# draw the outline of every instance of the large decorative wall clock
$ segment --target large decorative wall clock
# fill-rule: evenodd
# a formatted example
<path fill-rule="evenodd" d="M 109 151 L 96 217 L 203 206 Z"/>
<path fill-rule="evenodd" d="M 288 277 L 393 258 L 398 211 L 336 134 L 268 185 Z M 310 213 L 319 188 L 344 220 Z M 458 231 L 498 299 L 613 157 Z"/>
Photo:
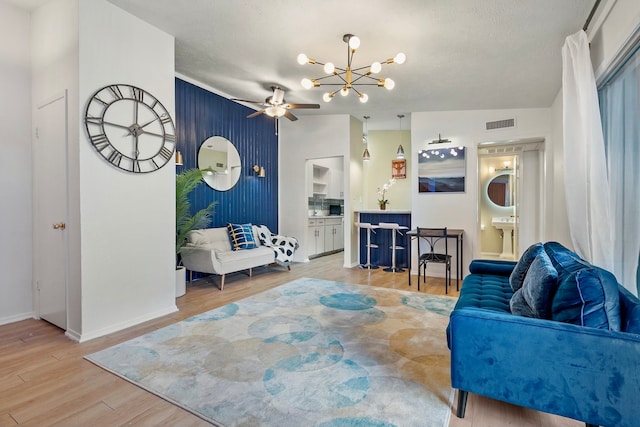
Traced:
<path fill-rule="evenodd" d="M 134 173 L 143 173 L 156 171 L 168 163 L 173 156 L 176 144 L 175 127 L 169 113 L 158 99 L 143 89 L 128 84 L 113 84 L 102 88 L 93 94 L 88 103 L 85 114 L 85 125 L 90 141 L 99 154 L 115 167 Z"/>

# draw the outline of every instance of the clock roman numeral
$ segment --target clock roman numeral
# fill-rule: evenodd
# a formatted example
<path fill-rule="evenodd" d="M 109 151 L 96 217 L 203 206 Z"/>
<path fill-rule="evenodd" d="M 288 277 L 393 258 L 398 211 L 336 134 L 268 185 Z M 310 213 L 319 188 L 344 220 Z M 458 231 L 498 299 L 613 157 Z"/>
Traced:
<path fill-rule="evenodd" d="M 95 117 L 89 116 L 87 117 L 86 118 L 86 123 L 90 124 L 101 125 L 103 124 L 103 118 L 101 117 Z"/>
<path fill-rule="evenodd" d="M 141 89 L 136 87 L 132 87 L 132 95 L 135 100 L 139 102 L 144 102 L 144 91 Z"/>
<path fill-rule="evenodd" d="M 96 95 L 93 99 L 94 100 L 105 106 L 110 105 L 108 104 L 110 103 L 106 102 Z"/>
<path fill-rule="evenodd" d="M 93 144 L 99 151 L 103 151 L 105 148 L 109 146 L 109 142 L 105 134 L 98 134 L 94 135 L 91 135 L 90 137 Z"/>
<path fill-rule="evenodd" d="M 172 150 L 170 150 L 166 147 L 163 146 L 159 153 L 160 155 L 161 156 L 167 160 L 168 160 L 172 157 L 173 153 Z"/>
<path fill-rule="evenodd" d="M 123 155 L 119 152 L 117 151 L 113 151 L 108 157 L 108 161 L 109 161 L 115 165 L 119 166 L 122 160 Z"/>
<path fill-rule="evenodd" d="M 123 99 L 124 98 L 122 94 L 122 93 L 117 85 L 110 85 L 112 86 L 108 86 L 108 88 L 112 94 L 116 99 L 117 100 Z"/>
<path fill-rule="evenodd" d="M 165 134 L 165 141 L 168 142 L 175 143 L 176 141 L 176 136 L 171 134 Z"/>
<path fill-rule="evenodd" d="M 161 122 L 164 124 L 172 123 L 171 117 L 167 114 L 166 113 L 161 116 Z"/>
<path fill-rule="evenodd" d="M 133 159 L 132 162 L 132 167 L 131 171 L 135 172 L 139 172 L 141 171 L 140 166 L 140 161 L 136 159 Z"/>

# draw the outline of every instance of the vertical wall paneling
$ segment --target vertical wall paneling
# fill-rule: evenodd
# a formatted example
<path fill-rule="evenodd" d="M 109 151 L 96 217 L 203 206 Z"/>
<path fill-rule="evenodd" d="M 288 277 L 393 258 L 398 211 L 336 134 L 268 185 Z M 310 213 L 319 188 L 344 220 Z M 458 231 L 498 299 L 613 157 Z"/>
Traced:
<path fill-rule="evenodd" d="M 250 119 L 246 118 L 253 110 L 180 79 L 176 79 L 176 115 L 177 149 L 182 152 L 185 166 L 178 166 L 176 172 L 189 168 L 196 168 L 198 150 L 203 141 L 209 137 L 219 135 L 231 141 L 240 155 L 242 170 L 240 178 L 236 185 L 228 191 L 217 191 L 204 184 L 194 191 L 191 197 L 192 209 L 197 210 L 204 208 L 212 201 L 218 201 L 212 223 L 212 227 L 225 226 L 228 222 L 262 224 L 267 225 L 272 232 L 278 232 L 278 142 L 275 133 L 273 119 L 263 115 Z M 266 178 L 258 178 L 252 168 L 256 164 L 265 167 Z"/>

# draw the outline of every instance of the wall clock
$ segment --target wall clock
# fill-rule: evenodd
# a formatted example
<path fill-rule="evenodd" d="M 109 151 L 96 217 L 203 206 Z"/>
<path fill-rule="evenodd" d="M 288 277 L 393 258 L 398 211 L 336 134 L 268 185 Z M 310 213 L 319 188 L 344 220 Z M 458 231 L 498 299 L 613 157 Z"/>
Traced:
<path fill-rule="evenodd" d="M 169 162 L 175 151 L 176 140 L 174 124 L 168 112 L 158 99 L 143 89 L 128 84 L 113 84 L 100 89 L 90 97 L 85 113 L 85 124 L 88 135 L 93 146 L 101 156 L 114 166 L 128 172 L 143 173 L 156 171 Z"/>

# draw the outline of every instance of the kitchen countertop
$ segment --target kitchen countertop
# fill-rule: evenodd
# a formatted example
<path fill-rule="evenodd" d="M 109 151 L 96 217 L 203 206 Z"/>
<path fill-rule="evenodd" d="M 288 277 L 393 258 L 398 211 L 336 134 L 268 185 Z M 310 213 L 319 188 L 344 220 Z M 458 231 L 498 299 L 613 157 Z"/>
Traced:
<path fill-rule="evenodd" d="M 393 209 L 379 210 L 381 209 L 363 209 L 362 210 L 358 210 L 354 211 L 357 213 L 378 214 L 411 214 L 411 210 Z"/>
<path fill-rule="evenodd" d="M 319 214 L 321 215 L 312 215 L 307 218 L 312 219 L 317 219 L 334 218 L 344 218 L 344 215 L 325 215 Z"/>

